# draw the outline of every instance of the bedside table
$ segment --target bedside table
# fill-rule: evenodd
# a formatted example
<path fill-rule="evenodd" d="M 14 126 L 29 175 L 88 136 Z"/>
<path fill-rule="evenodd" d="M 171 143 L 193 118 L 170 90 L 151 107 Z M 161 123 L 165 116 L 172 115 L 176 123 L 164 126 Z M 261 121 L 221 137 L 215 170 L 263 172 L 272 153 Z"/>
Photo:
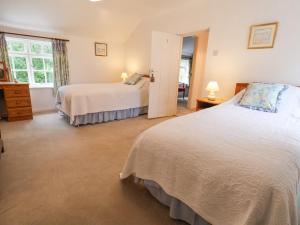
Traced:
<path fill-rule="evenodd" d="M 216 100 L 212 101 L 207 98 L 201 98 L 196 100 L 197 102 L 196 107 L 196 111 L 198 111 L 202 109 L 210 108 L 211 107 L 216 106 L 225 102 L 225 100 L 224 99 L 216 98 Z"/>

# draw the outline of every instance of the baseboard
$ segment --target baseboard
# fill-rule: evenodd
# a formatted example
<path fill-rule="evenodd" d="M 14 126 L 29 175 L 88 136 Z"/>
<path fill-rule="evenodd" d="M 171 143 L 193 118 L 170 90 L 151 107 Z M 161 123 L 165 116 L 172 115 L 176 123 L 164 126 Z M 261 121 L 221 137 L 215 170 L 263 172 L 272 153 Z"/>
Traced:
<path fill-rule="evenodd" d="M 33 111 L 33 114 L 36 115 L 42 114 L 55 113 L 59 111 L 56 109 L 46 109 L 44 110 L 39 110 Z"/>

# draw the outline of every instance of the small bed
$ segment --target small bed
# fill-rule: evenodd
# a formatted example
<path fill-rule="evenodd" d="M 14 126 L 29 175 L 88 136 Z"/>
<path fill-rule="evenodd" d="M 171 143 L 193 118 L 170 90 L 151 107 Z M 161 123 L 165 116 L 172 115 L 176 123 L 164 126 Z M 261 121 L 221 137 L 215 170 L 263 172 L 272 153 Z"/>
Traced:
<path fill-rule="evenodd" d="M 183 220 L 192 225 L 291 225 L 298 225 L 298 206 L 299 202 L 298 187 L 300 172 L 300 88 L 292 87 L 283 94 L 278 113 L 269 113 L 253 110 L 239 106 L 238 103 L 242 97 L 248 84 L 238 84 L 236 89 L 239 93 L 232 99 L 221 105 L 167 121 L 151 128 L 140 135 L 134 145 L 127 161 L 120 175 L 120 179 L 125 179 L 133 175 L 138 181 L 142 181 L 151 194 L 162 203 L 170 207 L 170 214 L 172 218 Z"/>
<path fill-rule="evenodd" d="M 148 110 L 149 78 L 146 76 L 142 76 L 144 77 L 134 85 L 128 85 L 124 83 L 106 83 L 84 84 L 78 84 L 70 85 L 59 88 L 57 95 L 56 102 L 57 108 L 66 117 L 70 124 L 75 126 L 99 123 L 136 117 L 140 115 L 148 113 Z"/>

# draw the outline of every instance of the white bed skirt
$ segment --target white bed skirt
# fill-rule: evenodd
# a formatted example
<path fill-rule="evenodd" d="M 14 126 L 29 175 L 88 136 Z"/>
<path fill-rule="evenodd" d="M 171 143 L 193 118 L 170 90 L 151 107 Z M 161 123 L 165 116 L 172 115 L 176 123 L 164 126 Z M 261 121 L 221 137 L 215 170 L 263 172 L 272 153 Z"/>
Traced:
<path fill-rule="evenodd" d="M 158 184 L 153 181 L 146 180 L 142 180 L 144 184 L 144 185 L 149 191 L 152 195 L 154 197 L 161 203 L 169 207 L 170 209 L 170 216 L 171 218 L 184 221 L 191 225 L 211 225 L 207 222 L 200 216 L 196 213 L 188 206 L 179 200 L 167 194 Z M 142 179 L 138 179 L 136 180 L 140 180 Z"/>
<path fill-rule="evenodd" d="M 201 216 L 194 212 L 191 208 L 181 201 L 167 194 L 156 182 L 149 180 L 145 180 L 135 177 L 135 181 L 138 182 L 142 182 L 154 198 L 156 198 L 161 204 L 165 205 L 170 208 L 170 216 L 171 218 L 184 221 L 190 225 L 211 225 L 211 224 L 205 221 Z M 300 205 L 300 196 L 298 193 L 297 198 L 297 204 Z M 300 218 L 300 210 L 298 210 L 298 218 Z M 298 225 L 300 225 L 300 221 L 298 221 Z"/>
<path fill-rule="evenodd" d="M 137 117 L 140 115 L 147 114 L 148 110 L 148 106 L 144 106 L 146 107 L 133 108 L 129 109 L 121 110 L 106 112 L 91 113 L 84 115 L 75 116 L 74 122 L 71 124 L 74 126 L 84 125 L 91 124 L 102 123 L 117 120 L 122 120 L 124 119 Z M 63 113 L 63 115 L 68 119 L 66 120 L 70 121 L 70 117 L 67 115 Z"/>

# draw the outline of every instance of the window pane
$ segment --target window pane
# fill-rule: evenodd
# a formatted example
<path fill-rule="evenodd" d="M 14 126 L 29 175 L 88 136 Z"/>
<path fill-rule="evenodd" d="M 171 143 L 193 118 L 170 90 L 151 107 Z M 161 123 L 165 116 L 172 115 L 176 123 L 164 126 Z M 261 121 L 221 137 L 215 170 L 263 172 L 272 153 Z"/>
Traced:
<path fill-rule="evenodd" d="M 42 45 L 39 43 L 34 43 L 34 41 L 31 45 L 31 52 L 36 54 L 40 54 L 42 50 Z"/>
<path fill-rule="evenodd" d="M 24 57 L 13 57 L 14 65 L 15 65 L 15 69 L 22 69 L 26 70 L 27 68 L 26 58 Z"/>
<path fill-rule="evenodd" d="M 190 67 L 190 62 L 191 61 L 184 59 L 181 60 L 180 71 L 179 82 L 182 83 L 189 85 Z"/>
<path fill-rule="evenodd" d="M 51 59 L 45 59 L 45 69 L 48 71 L 53 71 L 53 60 Z"/>
<path fill-rule="evenodd" d="M 34 73 L 34 77 L 35 83 L 45 83 L 45 76 L 44 72 L 35 71 Z"/>
<path fill-rule="evenodd" d="M 28 75 L 27 71 L 16 71 L 16 77 L 17 81 L 22 82 L 26 82 L 30 81 L 28 79 Z"/>
<path fill-rule="evenodd" d="M 54 79 L 53 78 L 53 72 L 48 72 L 46 73 L 47 75 L 47 83 L 53 83 Z"/>
<path fill-rule="evenodd" d="M 19 52 L 24 52 L 25 50 L 25 46 L 23 42 L 19 41 L 10 41 L 11 49 L 12 51 Z"/>
<path fill-rule="evenodd" d="M 50 42 L 49 44 L 45 44 L 43 47 L 43 53 L 48 54 L 52 54 L 52 45 Z"/>
<path fill-rule="evenodd" d="M 44 69 L 44 65 L 43 58 L 33 58 L 32 61 L 32 65 L 35 70 L 42 70 Z"/>

